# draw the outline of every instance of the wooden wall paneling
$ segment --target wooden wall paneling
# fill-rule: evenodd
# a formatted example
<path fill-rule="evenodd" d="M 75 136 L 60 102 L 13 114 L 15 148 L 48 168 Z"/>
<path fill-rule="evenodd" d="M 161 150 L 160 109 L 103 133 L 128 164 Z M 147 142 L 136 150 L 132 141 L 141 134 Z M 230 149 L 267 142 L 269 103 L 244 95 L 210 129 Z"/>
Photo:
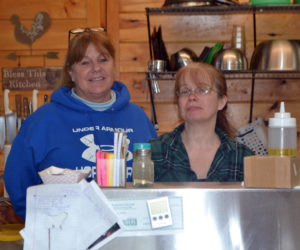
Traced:
<path fill-rule="evenodd" d="M 146 7 L 151 8 L 157 8 L 162 7 L 165 1 L 166 0 L 120 0 L 120 11 L 123 12 L 144 12 Z"/>
<path fill-rule="evenodd" d="M 160 111 L 158 112 L 157 113 L 157 119 L 159 127 L 159 129 L 156 133 L 161 134 L 166 133 L 171 131 L 182 122 L 179 116 L 178 111 L 177 105 L 172 104 L 168 103 L 161 103 L 159 104 L 155 104 L 156 109 Z M 144 110 L 149 117 L 151 117 L 151 107 L 149 102 L 142 102 L 138 104 L 144 109 Z"/>
<path fill-rule="evenodd" d="M 148 89 L 147 84 L 145 81 L 145 73 L 143 72 L 139 73 L 133 72 L 126 72 L 124 73 L 120 73 L 120 81 L 121 81 L 126 85 L 129 90 L 131 98 L 131 101 L 136 103 L 141 102 L 150 101 L 149 93 Z"/>
<path fill-rule="evenodd" d="M 5 19 L 10 19 L 11 15 L 15 14 L 19 16 L 21 20 L 27 19 L 32 20 L 37 13 L 43 11 L 47 12 L 50 15 L 51 19 L 85 19 L 87 10 L 86 1 L 88 0 L 55 0 L 57 1 L 49 0 L 0 0 L 0 20 Z"/>
<path fill-rule="evenodd" d="M 247 125 L 249 118 L 249 104 L 247 103 L 229 103 L 228 106 L 228 114 L 230 119 L 229 119 L 234 127 L 237 128 Z M 253 112 L 253 121 L 257 119 L 259 117 L 263 117 L 263 120 L 267 122 L 269 118 L 274 116 L 274 112 L 279 112 L 279 102 L 266 102 L 262 103 L 256 102 L 258 103 L 254 103 Z M 299 122 L 300 116 L 300 103 L 298 102 L 286 102 L 285 105 L 286 111 L 291 113 L 291 117 L 296 117 Z M 300 127 L 298 126 L 297 130 L 300 131 Z"/>
<path fill-rule="evenodd" d="M 120 42 L 148 42 L 148 40 L 147 25 L 145 12 L 143 13 L 120 13 Z"/>
<path fill-rule="evenodd" d="M 147 82 L 145 82 L 145 73 L 121 73 L 121 77 L 120 80 L 124 82 L 127 86 L 130 92 L 131 96 L 131 101 L 134 102 L 146 102 L 144 101 L 150 102 L 150 97 Z M 174 81 L 172 80 L 166 80 L 164 81 L 159 81 L 159 83 L 160 93 L 156 94 L 154 94 L 154 98 L 156 103 L 175 103 Z"/>
<path fill-rule="evenodd" d="M 18 66 L 18 60 L 12 60 L 7 58 L 7 56 L 10 52 L 11 53 L 16 51 L 4 51 L 0 50 L 0 63 L 1 69 L 3 66 L 8 67 L 14 67 Z M 1 78 L 1 83 L 2 81 L 2 70 L 0 70 Z"/>
<path fill-rule="evenodd" d="M 253 28 L 251 20 L 252 20 L 252 14 L 232 14 L 230 15 L 185 15 L 187 16 L 179 15 L 151 15 L 150 18 L 151 30 L 155 26 L 157 27 L 161 25 L 165 36 L 166 41 L 185 42 L 187 41 L 192 42 L 207 41 L 205 42 L 220 41 L 231 41 L 232 30 L 232 26 L 235 24 L 243 25 L 245 27 L 245 31 L 246 39 L 253 42 Z"/>
<path fill-rule="evenodd" d="M 277 14 L 271 13 L 261 14 L 257 13 L 256 17 L 257 27 L 257 38 L 258 42 L 273 39 L 300 39 L 300 35 L 299 32 L 300 28 L 299 17 L 299 13 L 290 13 L 292 12 L 287 13 L 283 12 L 284 13 L 275 13 Z"/>
<path fill-rule="evenodd" d="M 87 13 L 86 20 L 87 18 L 86 26 L 88 27 L 101 26 L 101 19 L 100 4 L 100 0 L 87 0 Z"/>
<path fill-rule="evenodd" d="M 255 102 L 286 101 L 294 101 L 299 102 L 300 100 L 299 96 L 300 90 L 300 83 L 299 79 L 281 79 L 283 80 L 277 79 L 269 79 L 267 80 L 256 80 L 255 83 L 255 89 L 254 87 L 255 94 L 254 98 Z"/>
<path fill-rule="evenodd" d="M 254 102 L 262 102 L 285 101 L 299 101 L 300 83 L 298 79 L 263 79 L 265 80 L 260 79 L 256 79 L 254 89 Z M 228 97 L 229 101 L 250 101 L 251 89 L 251 85 L 252 81 L 249 79 L 241 79 L 231 80 L 227 79 Z"/>
<path fill-rule="evenodd" d="M 123 72 L 145 72 L 147 69 L 147 63 L 149 60 L 149 53 L 148 44 L 146 43 L 120 43 L 120 71 Z"/>
<path fill-rule="evenodd" d="M 38 49 L 49 49 L 53 50 L 60 49 L 67 49 L 68 43 L 68 30 L 77 27 L 86 26 L 86 20 L 74 19 L 76 20 L 53 20 L 50 27 L 43 36 L 39 38 L 33 43 L 32 48 L 33 50 Z M 29 45 L 18 42 L 15 38 L 14 33 L 14 25 L 8 21 L 0 20 L 0 28 L 3 30 L 0 34 L 0 46 L 1 50 L 16 50 L 14 51 L 22 50 L 26 50 L 30 51 Z M 28 21 L 22 21 L 23 24 L 29 26 L 32 24 L 32 20 Z"/>
<path fill-rule="evenodd" d="M 3 59 L 2 62 L 3 67 L 34 66 L 61 66 L 63 65 L 66 52 L 66 50 L 34 50 L 31 52 L 27 50 L 22 50 L 20 51 L 8 51 L 0 52 L 0 60 Z M 47 58 L 46 55 L 49 52 L 56 52 L 58 58 Z M 16 53 L 18 57 L 14 60 L 7 58 L 7 56 L 11 53 Z"/>
<path fill-rule="evenodd" d="M 107 28 L 107 0 L 100 0 L 100 26 L 103 27 Z"/>
<path fill-rule="evenodd" d="M 119 29 L 120 25 L 119 14 L 119 1 L 117 0 L 110 0 L 108 1 L 107 2 L 107 31 L 110 36 L 111 39 L 115 48 L 116 55 L 115 62 L 115 69 L 116 67 L 115 78 L 119 80 L 120 74 L 120 46 L 119 41 L 120 43 L 119 36 Z"/>
<path fill-rule="evenodd" d="M 192 15 L 188 16 L 178 15 L 150 15 L 151 32 L 153 28 L 161 26 L 166 42 L 199 42 L 208 41 L 208 42 L 224 40 L 225 41 L 231 41 L 232 27 L 235 24 L 245 25 L 245 33 L 247 41 L 253 41 L 253 29 L 252 22 L 248 21 L 253 19 L 251 14 L 233 14 L 231 15 Z M 145 12 L 129 13 L 120 13 L 120 18 L 121 22 L 120 29 L 120 41 L 148 41 L 146 21 L 146 16 Z M 125 32 L 130 29 L 131 32 Z"/>

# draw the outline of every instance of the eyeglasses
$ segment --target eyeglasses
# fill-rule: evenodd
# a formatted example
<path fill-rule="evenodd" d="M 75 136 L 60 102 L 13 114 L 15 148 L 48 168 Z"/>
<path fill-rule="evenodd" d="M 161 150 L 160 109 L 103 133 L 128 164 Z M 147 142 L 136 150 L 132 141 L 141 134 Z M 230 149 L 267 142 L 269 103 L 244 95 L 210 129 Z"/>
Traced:
<path fill-rule="evenodd" d="M 193 93 L 197 96 L 202 96 L 207 95 L 213 91 L 217 91 L 211 87 L 207 85 L 203 85 L 203 86 L 192 89 L 185 87 L 179 89 L 176 93 L 178 97 L 188 97 Z"/>
<path fill-rule="evenodd" d="M 76 28 L 69 30 L 68 40 L 70 44 L 70 39 L 72 34 L 74 35 L 79 34 L 85 32 L 106 32 L 106 29 L 102 27 L 87 27 L 83 28 Z"/>

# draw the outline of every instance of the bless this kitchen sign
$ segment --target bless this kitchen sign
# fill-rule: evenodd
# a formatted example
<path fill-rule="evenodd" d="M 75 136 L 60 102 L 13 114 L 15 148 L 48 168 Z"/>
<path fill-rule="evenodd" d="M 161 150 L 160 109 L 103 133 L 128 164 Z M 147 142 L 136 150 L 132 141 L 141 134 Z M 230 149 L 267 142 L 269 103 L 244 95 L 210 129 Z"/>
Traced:
<path fill-rule="evenodd" d="M 2 89 L 19 90 L 31 90 L 35 89 L 40 90 L 45 90 L 54 89 L 60 81 L 62 69 L 61 67 L 6 67 L 2 69 Z"/>

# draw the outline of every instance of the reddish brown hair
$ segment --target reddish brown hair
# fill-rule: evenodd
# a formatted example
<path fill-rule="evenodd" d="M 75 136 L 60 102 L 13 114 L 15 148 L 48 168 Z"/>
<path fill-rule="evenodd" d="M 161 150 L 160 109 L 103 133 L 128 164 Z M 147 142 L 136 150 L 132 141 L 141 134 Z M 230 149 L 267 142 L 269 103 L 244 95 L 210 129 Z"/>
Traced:
<path fill-rule="evenodd" d="M 227 87 L 225 78 L 222 72 L 217 69 L 213 66 L 209 64 L 198 62 L 193 62 L 184 67 L 180 68 L 176 74 L 175 85 L 175 93 L 179 92 L 180 85 L 180 81 L 184 76 L 188 74 L 193 79 L 195 84 L 200 84 L 204 81 L 210 81 L 218 94 L 219 98 L 224 97 L 222 96 L 227 96 Z M 233 137 L 233 129 L 229 122 L 227 118 L 227 103 L 224 108 L 218 111 L 217 117 L 216 126 L 225 132 L 228 136 Z"/>
<path fill-rule="evenodd" d="M 70 42 L 65 61 L 62 74 L 62 86 L 74 87 L 74 83 L 70 77 L 69 72 L 71 69 L 72 65 L 81 61 L 85 55 L 88 46 L 91 44 L 95 45 L 98 51 L 104 56 L 110 57 L 115 61 L 115 50 L 111 42 L 111 41 L 106 32 L 101 32 L 88 30 L 83 32 L 76 35 Z"/>

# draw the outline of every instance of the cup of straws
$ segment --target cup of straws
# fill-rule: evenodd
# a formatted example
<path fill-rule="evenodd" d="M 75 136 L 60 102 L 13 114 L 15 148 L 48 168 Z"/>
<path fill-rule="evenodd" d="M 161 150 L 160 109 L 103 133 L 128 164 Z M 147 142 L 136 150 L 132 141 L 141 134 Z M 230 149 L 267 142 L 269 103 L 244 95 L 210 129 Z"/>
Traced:
<path fill-rule="evenodd" d="M 128 149 L 129 141 L 125 132 L 114 132 L 114 148 L 113 152 L 105 152 L 100 149 L 96 153 L 96 181 L 99 186 L 104 187 L 125 187 L 126 179 L 126 157 Z"/>

